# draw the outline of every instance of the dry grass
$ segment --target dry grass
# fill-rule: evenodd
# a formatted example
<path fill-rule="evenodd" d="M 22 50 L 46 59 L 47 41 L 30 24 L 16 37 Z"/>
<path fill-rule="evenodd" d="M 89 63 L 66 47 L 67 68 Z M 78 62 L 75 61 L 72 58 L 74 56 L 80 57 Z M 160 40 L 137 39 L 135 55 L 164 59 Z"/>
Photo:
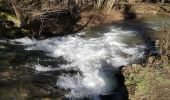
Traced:
<path fill-rule="evenodd" d="M 94 8 L 97 9 L 101 9 L 107 12 L 107 13 L 111 11 L 113 7 L 116 2 L 116 0 L 103 0 L 105 1 L 101 0 L 97 0 L 94 5 Z"/>
<path fill-rule="evenodd" d="M 166 56 L 170 55 L 170 29 L 169 29 L 165 27 L 162 31 L 163 31 L 163 35 L 161 39 L 160 40 L 160 52 L 161 54 Z"/>

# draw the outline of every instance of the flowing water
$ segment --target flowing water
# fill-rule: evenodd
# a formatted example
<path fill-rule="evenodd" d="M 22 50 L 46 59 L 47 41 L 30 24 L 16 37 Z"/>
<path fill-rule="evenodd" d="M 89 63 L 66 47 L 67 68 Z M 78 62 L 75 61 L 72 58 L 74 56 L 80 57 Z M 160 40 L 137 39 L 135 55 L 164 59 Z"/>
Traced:
<path fill-rule="evenodd" d="M 99 100 L 103 97 L 108 98 L 104 96 L 112 95 L 110 98 L 120 100 L 123 98 L 122 90 L 120 87 L 124 88 L 123 81 L 119 68 L 121 66 L 125 66 L 134 63 L 139 63 L 143 61 L 146 54 L 148 50 L 155 51 L 154 46 L 150 37 L 146 34 L 152 31 L 156 31 L 155 28 L 158 29 L 161 25 L 153 23 L 158 21 L 152 21 L 149 23 L 135 21 L 131 22 L 125 22 L 115 23 L 111 26 L 105 26 L 91 29 L 87 29 L 81 32 L 71 35 L 60 37 L 55 37 L 42 40 L 31 39 L 27 37 L 22 38 L 18 39 L 8 40 L 0 40 L 0 70 L 1 74 L 0 87 L 0 99 L 10 99 L 22 100 L 26 98 L 34 99 L 37 98 L 43 98 L 47 97 L 61 99 L 61 98 L 74 99 L 90 99 Z"/>

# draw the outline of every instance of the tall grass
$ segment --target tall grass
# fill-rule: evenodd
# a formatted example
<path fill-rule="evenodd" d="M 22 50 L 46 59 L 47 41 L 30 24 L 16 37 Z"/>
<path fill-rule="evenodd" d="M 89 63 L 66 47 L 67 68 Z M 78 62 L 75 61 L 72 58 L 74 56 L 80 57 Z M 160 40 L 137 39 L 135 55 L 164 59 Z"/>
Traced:
<path fill-rule="evenodd" d="M 105 11 L 106 12 L 110 12 L 111 11 L 113 7 L 116 2 L 116 0 L 96 0 L 95 4 L 94 2 L 94 7 L 97 9 L 101 9 Z"/>
<path fill-rule="evenodd" d="M 113 6 L 116 2 L 116 0 L 107 0 L 104 4 L 104 8 L 103 8 L 106 12 L 110 12 L 113 7 Z"/>

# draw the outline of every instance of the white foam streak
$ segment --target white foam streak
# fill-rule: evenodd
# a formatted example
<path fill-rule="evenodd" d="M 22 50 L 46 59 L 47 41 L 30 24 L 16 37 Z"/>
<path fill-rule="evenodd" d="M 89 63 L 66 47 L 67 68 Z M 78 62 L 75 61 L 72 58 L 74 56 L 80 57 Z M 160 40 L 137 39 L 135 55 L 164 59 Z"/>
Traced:
<path fill-rule="evenodd" d="M 22 38 L 13 40 L 10 41 L 12 42 L 23 43 L 21 44 L 29 45 L 33 44 L 37 41 L 35 39 L 31 39 L 27 37 Z"/>
<path fill-rule="evenodd" d="M 46 67 L 39 64 L 38 64 L 34 66 L 36 71 L 40 72 L 53 71 L 58 69 L 52 68 L 49 66 Z"/>

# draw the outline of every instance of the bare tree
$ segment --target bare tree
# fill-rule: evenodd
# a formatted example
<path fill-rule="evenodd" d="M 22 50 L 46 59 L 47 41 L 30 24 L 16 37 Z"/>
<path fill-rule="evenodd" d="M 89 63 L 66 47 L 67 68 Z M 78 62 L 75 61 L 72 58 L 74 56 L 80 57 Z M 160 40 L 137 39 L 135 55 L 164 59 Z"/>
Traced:
<path fill-rule="evenodd" d="M 165 3 L 165 0 L 162 0 L 161 3 Z"/>

